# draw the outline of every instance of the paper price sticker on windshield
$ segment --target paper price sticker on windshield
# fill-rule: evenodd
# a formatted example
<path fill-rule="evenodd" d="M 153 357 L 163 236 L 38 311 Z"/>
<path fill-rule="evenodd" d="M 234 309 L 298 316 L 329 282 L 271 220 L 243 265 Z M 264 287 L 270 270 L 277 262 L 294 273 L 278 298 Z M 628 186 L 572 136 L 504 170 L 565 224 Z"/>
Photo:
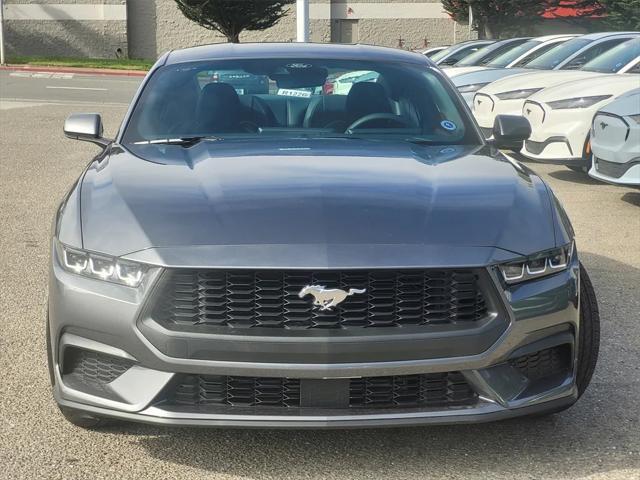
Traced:
<path fill-rule="evenodd" d="M 282 89 L 282 88 L 278 90 L 277 95 L 286 96 L 299 97 L 303 98 L 307 98 L 311 97 L 311 91 L 302 90 L 288 89 Z"/>

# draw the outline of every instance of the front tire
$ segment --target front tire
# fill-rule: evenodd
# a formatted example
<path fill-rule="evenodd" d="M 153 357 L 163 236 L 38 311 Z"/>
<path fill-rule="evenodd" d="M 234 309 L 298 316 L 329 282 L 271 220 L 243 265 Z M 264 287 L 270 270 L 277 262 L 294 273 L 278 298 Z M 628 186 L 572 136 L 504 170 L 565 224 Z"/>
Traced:
<path fill-rule="evenodd" d="M 583 394 L 590 382 L 598 359 L 600 339 L 600 318 L 598 305 L 594 289 L 589 276 L 584 266 L 580 263 L 580 322 L 578 344 L 578 354 L 576 380 L 579 398 Z"/>

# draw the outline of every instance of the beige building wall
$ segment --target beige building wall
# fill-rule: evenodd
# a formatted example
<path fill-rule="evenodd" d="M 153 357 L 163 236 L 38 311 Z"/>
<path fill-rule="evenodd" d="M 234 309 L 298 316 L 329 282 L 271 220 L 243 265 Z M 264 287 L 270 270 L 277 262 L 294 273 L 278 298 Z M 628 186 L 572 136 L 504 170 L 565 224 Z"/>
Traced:
<path fill-rule="evenodd" d="M 310 0 L 310 40 L 316 42 L 329 42 L 362 43 L 414 49 L 453 43 L 469 38 L 468 26 L 454 23 L 443 11 L 439 0 Z M 133 58 L 153 58 L 168 50 L 204 44 L 227 41 L 218 33 L 199 26 L 184 17 L 173 0 L 128 0 L 129 52 Z M 295 41 L 296 33 L 295 3 L 288 8 L 288 14 L 275 26 L 265 31 L 246 31 L 241 34 L 241 42 L 284 42 Z"/>

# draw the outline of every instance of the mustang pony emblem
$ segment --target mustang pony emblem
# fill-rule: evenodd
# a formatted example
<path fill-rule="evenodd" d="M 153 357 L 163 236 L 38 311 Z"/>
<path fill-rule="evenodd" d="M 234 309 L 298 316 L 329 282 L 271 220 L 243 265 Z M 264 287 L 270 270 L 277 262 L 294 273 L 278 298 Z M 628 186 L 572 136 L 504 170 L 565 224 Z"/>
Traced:
<path fill-rule="evenodd" d="M 307 285 L 299 293 L 299 297 L 302 298 L 309 294 L 311 294 L 314 298 L 313 306 L 318 306 L 321 311 L 329 310 L 341 303 L 349 296 L 356 294 L 361 294 L 366 292 L 366 289 L 360 289 L 350 288 L 348 292 L 340 289 L 327 289 L 323 286 L 319 285 Z"/>
<path fill-rule="evenodd" d="M 608 128 L 608 124 L 604 122 L 600 122 L 600 126 L 602 130 L 606 129 L 607 126 Z"/>

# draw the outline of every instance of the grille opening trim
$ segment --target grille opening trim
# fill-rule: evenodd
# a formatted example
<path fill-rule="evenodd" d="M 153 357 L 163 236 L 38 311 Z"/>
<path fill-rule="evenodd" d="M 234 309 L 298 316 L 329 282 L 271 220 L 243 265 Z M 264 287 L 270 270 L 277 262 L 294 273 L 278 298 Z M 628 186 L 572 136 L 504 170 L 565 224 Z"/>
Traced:
<path fill-rule="evenodd" d="M 240 332 L 256 330 L 312 331 L 322 332 L 401 327 L 408 328 L 441 327 L 452 328 L 477 326 L 478 322 L 489 319 L 496 310 L 484 271 L 472 269 L 335 270 L 263 270 L 171 269 L 165 271 L 151 297 L 145 315 L 168 330 L 207 333 Z M 322 311 L 312 306 L 312 296 L 301 298 L 297 295 L 303 287 L 311 284 L 318 284 L 347 291 L 351 288 L 366 289 L 366 293 L 351 296 L 332 310 Z"/>

